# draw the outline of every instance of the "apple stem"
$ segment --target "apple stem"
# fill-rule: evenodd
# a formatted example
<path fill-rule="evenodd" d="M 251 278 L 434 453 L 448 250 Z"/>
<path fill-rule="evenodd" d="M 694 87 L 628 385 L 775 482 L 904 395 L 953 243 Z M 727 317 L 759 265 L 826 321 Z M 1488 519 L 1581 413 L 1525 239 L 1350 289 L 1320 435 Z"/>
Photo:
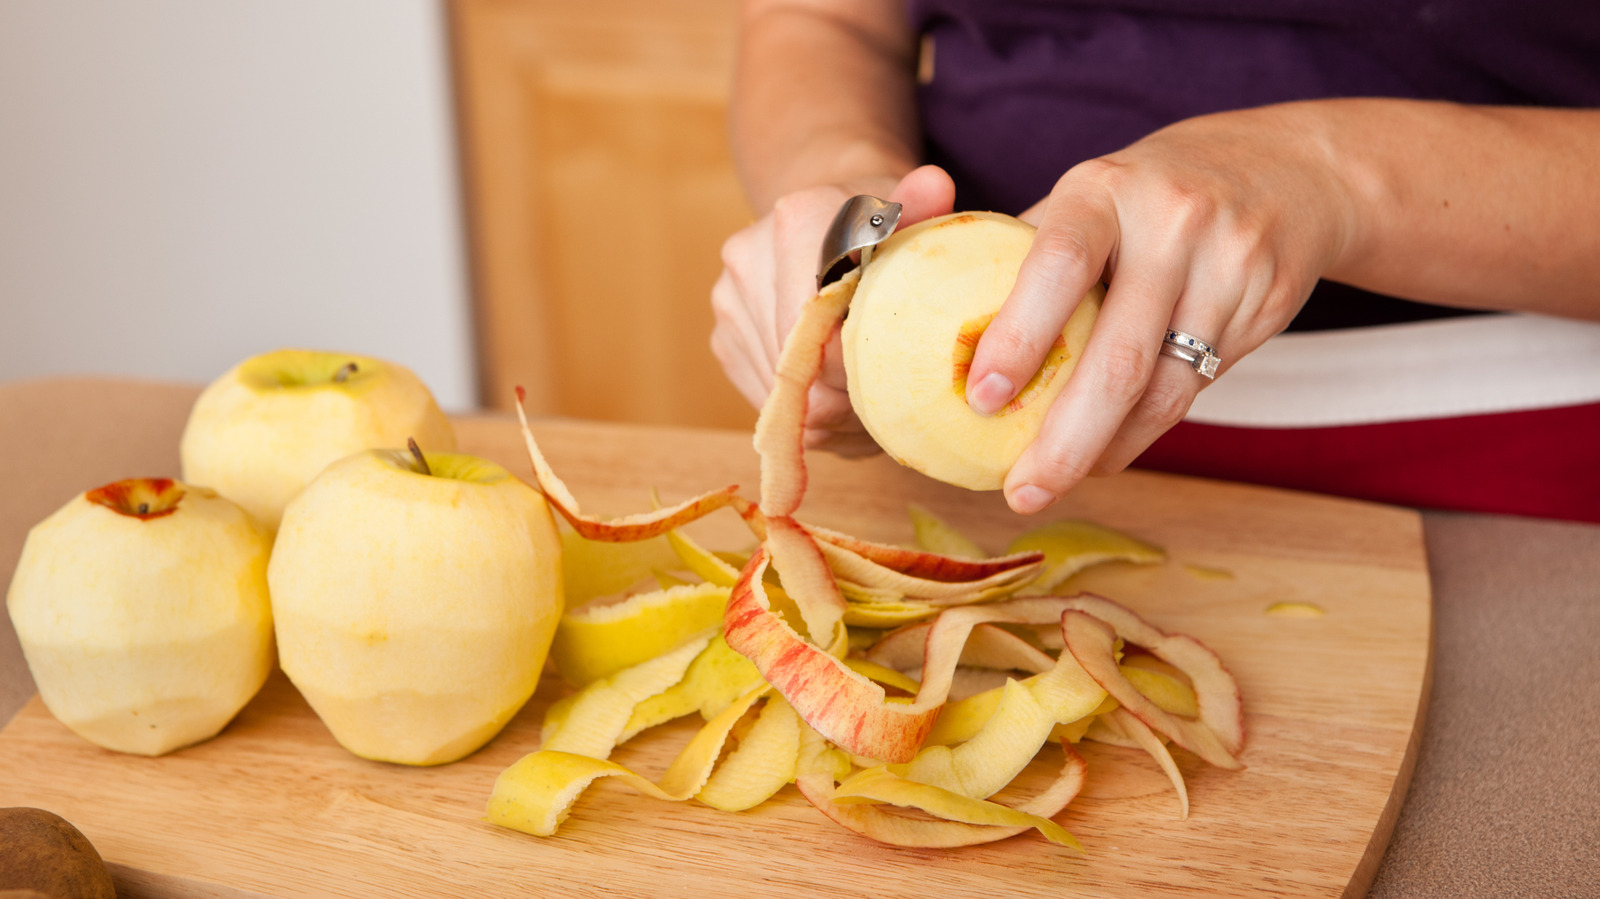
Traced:
<path fill-rule="evenodd" d="M 149 513 L 150 505 L 146 502 L 140 502 L 137 507 L 137 511 L 139 515 L 144 515 Z"/>
<path fill-rule="evenodd" d="M 407 445 L 416 462 L 420 473 L 431 476 L 431 470 L 428 465 L 424 455 L 418 444 L 414 438 L 408 437 Z"/>
<path fill-rule="evenodd" d="M 356 362 L 352 361 L 347 363 L 336 371 L 333 377 L 333 383 L 343 383 L 347 381 L 349 377 L 358 372 L 359 368 Z"/>

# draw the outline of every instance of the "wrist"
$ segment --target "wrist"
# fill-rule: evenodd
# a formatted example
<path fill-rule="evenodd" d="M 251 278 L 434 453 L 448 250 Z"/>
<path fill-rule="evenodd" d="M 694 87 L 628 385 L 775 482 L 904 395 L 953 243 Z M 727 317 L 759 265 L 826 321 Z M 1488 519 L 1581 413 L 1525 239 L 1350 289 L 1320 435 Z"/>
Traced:
<path fill-rule="evenodd" d="M 750 199 L 759 214 L 769 211 L 778 198 L 805 189 L 822 185 L 836 185 L 853 192 L 886 196 L 900 180 L 918 164 L 913 154 L 899 149 L 887 148 L 876 142 L 862 139 L 840 140 L 820 136 L 794 147 L 786 161 L 764 173 L 742 171 Z"/>
<path fill-rule="evenodd" d="M 1379 248 L 1374 244 L 1381 229 L 1374 226 L 1396 212 L 1398 193 L 1387 172 L 1378 162 L 1380 156 L 1371 151 L 1389 129 L 1383 123 L 1397 112 L 1390 101 L 1357 99 L 1309 101 L 1292 105 L 1302 107 L 1297 124 L 1306 141 L 1310 157 L 1325 173 L 1323 194 L 1327 199 L 1324 214 L 1333 237 L 1323 274 L 1336 280 L 1359 282 Z"/>

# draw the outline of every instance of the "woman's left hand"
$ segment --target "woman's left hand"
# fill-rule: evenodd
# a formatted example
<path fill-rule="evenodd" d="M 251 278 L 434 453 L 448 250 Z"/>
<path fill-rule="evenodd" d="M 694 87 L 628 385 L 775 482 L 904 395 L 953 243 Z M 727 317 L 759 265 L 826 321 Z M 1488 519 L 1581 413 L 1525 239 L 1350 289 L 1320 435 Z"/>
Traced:
<path fill-rule="evenodd" d="M 1169 326 L 1209 342 L 1222 360 L 1221 372 L 1288 326 L 1322 273 L 1332 266 L 1351 238 L 1354 199 L 1296 104 L 1212 115 L 1176 123 L 1116 153 L 1078 165 L 1062 176 L 1048 197 L 1022 216 L 1040 227 L 1015 287 L 977 347 L 966 391 L 970 406 L 987 415 L 1000 408 L 1030 379 L 1082 296 L 1098 281 L 1108 284 L 1107 296 L 1080 363 L 1045 419 L 1042 432 L 1012 468 L 1003 487 L 1013 510 L 1033 513 L 1055 502 L 1085 476 L 1118 472 L 1185 415 L 1206 380 L 1182 360 L 1158 355 Z"/>

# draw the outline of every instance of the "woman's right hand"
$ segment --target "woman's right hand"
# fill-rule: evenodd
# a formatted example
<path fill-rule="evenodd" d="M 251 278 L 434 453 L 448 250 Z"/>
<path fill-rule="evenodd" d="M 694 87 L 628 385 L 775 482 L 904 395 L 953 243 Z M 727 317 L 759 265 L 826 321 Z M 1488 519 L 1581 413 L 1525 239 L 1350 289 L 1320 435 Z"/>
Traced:
<path fill-rule="evenodd" d="M 730 237 L 722 248 L 723 270 L 711 293 L 716 322 L 710 345 L 731 381 L 752 404 L 760 408 L 772 388 L 781 346 L 797 319 L 801 306 L 816 293 L 816 268 L 824 234 L 845 200 L 865 192 L 903 204 L 900 228 L 953 210 L 954 186 L 946 172 L 934 166 L 922 166 L 897 181 L 890 177 L 808 188 L 780 197 L 769 214 Z M 806 421 L 806 445 L 849 456 L 870 455 L 880 450 L 853 413 L 849 401 L 837 331 L 826 348 L 822 375 L 810 391 Z"/>

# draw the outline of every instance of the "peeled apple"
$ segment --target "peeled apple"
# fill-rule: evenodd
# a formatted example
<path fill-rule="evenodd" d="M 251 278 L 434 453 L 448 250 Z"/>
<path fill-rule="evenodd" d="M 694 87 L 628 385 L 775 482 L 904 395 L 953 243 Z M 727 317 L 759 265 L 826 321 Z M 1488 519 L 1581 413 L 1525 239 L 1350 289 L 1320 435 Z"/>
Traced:
<path fill-rule="evenodd" d="M 208 489 L 169 479 L 128 479 L 82 493 L 30 530 L 8 594 L 9 613 L 44 703 L 63 724 L 94 744 L 122 752 L 155 756 L 210 738 L 221 730 L 261 687 L 273 663 L 273 631 L 266 574 L 272 539 L 267 531 L 241 508 Z"/>
<path fill-rule="evenodd" d="M 1015 461 L 1038 433 L 1051 403 L 1063 388 L 1087 342 L 1105 292 L 1098 286 L 1082 299 L 1038 371 L 1009 405 L 991 417 L 971 411 L 965 400 L 967 377 L 978 341 L 1014 285 L 1019 268 L 1033 241 L 1035 227 L 1012 217 L 986 212 L 964 212 L 927 220 L 893 234 L 876 248 L 856 287 L 841 334 L 851 404 L 868 432 L 893 459 L 936 479 L 974 490 L 997 490 Z"/>
<path fill-rule="evenodd" d="M 425 468 L 401 451 L 374 450 L 351 455 L 324 470 L 286 509 L 268 570 L 281 667 L 340 743 L 363 758 L 419 765 L 441 764 L 464 757 L 492 738 L 533 693 L 563 608 L 560 536 L 543 497 L 496 464 L 463 454 L 425 453 Z"/>

